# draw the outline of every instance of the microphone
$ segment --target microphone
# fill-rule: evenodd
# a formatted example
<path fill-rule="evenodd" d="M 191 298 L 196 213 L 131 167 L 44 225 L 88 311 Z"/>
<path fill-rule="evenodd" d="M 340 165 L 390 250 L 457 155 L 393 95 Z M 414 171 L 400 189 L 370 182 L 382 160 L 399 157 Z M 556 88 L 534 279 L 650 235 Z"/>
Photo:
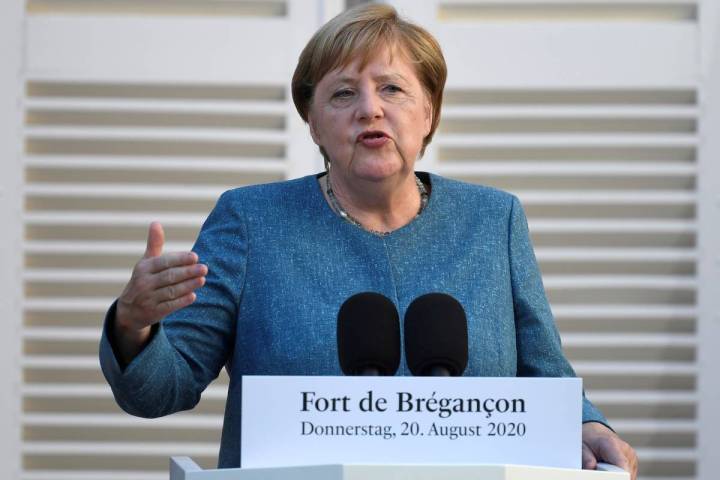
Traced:
<path fill-rule="evenodd" d="M 337 331 L 338 354 L 341 368 L 345 375 L 362 375 L 367 376 L 394 375 L 399 367 L 401 353 L 399 316 L 395 305 L 385 296 L 372 292 L 363 292 L 352 296 L 345 301 L 338 312 Z"/>
<path fill-rule="evenodd" d="M 420 296 L 410 304 L 405 314 L 404 323 L 406 360 L 411 373 L 416 376 L 461 376 L 466 367 L 468 360 L 468 343 L 467 322 L 464 310 L 458 301 L 449 295 L 441 293 L 431 293 Z"/>

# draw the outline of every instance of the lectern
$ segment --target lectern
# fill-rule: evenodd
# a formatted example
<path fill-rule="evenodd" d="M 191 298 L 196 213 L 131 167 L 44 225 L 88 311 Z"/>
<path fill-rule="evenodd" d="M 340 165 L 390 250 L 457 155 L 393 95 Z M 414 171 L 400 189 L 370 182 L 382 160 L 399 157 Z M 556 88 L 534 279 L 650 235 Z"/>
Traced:
<path fill-rule="evenodd" d="M 294 467 L 202 470 L 190 457 L 171 457 L 170 462 L 170 480 L 406 480 L 410 479 L 415 480 L 629 480 L 629 474 L 615 466 L 604 464 L 599 465 L 600 470 L 595 471 L 571 469 L 513 465 L 326 465 Z"/>

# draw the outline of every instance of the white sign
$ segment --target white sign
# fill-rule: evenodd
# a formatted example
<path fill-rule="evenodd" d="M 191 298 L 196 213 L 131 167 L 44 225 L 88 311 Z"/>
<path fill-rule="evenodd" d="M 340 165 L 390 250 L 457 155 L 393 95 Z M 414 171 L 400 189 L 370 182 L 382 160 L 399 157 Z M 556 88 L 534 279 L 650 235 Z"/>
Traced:
<path fill-rule="evenodd" d="M 581 467 L 582 380 L 578 378 L 362 377 L 308 377 L 244 376 L 243 381 L 241 467 L 250 468 L 332 464 L 465 464 L 491 463 L 573 468 Z"/>
<path fill-rule="evenodd" d="M 582 380 L 577 378 L 352 377 L 246 376 L 242 380 L 242 411 L 241 466 L 247 468 L 334 464 L 517 464 L 569 468 L 581 468 Z"/>

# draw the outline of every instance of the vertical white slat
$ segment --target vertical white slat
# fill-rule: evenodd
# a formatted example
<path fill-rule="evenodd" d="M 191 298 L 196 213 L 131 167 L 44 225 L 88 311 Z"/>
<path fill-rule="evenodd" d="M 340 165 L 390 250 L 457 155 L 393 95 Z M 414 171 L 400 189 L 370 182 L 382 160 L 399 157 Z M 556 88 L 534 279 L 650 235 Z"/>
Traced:
<path fill-rule="evenodd" d="M 20 100 L 22 96 L 22 28 L 24 15 L 22 2 L 1 2 L 0 7 L 0 56 L 3 60 L 0 74 L 0 222 L 3 226 L 3 233 L 0 237 L 0 289 L 0 316 L 3 332 L 0 336 L 0 376 L 3 380 L 3 386 L 0 390 L 0 477 L 10 480 L 20 479 L 21 462 L 20 449 L 20 416 L 21 410 L 20 393 L 21 372 L 19 366 L 21 339 L 20 335 L 22 284 L 19 280 L 22 267 L 22 224 L 20 220 L 22 208 L 22 141 L 21 131 L 22 113 Z"/>
<path fill-rule="evenodd" d="M 720 377 L 717 373 L 717 367 L 720 363 L 720 350 L 718 346 L 720 339 L 720 284 L 720 157 L 720 54 L 720 4 L 713 0 L 704 0 L 701 6 L 702 82 L 705 105 L 701 119 L 701 140 L 698 162 L 698 195 L 699 199 L 698 218 L 699 226 L 698 237 L 699 263 L 698 280 L 699 284 L 698 299 L 698 362 L 699 366 L 698 391 L 698 480 L 714 480 L 720 473 L 720 457 L 717 453 L 718 431 L 720 424 Z"/>

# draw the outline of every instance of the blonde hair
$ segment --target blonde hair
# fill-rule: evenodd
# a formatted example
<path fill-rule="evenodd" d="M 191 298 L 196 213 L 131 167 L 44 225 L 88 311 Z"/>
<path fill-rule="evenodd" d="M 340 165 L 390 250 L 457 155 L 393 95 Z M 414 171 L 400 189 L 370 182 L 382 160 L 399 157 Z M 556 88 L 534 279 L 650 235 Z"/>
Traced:
<path fill-rule="evenodd" d="M 422 154 L 431 140 L 439 122 L 444 87 L 447 75 L 447 67 L 440 47 L 436 39 L 424 29 L 400 18 L 393 7 L 380 4 L 364 4 L 349 9 L 330 20 L 315 33 L 301 53 L 293 76 L 291 89 L 294 103 L 302 119 L 307 122 L 310 107 L 317 84 L 326 74 L 336 69 L 344 67 L 359 57 L 361 69 L 376 51 L 387 46 L 393 47 L 397 46 L 413 65 L 417 76 L 430 101 L 432 108 L 432 119 L 430 131 L 423 141 Z"/>

